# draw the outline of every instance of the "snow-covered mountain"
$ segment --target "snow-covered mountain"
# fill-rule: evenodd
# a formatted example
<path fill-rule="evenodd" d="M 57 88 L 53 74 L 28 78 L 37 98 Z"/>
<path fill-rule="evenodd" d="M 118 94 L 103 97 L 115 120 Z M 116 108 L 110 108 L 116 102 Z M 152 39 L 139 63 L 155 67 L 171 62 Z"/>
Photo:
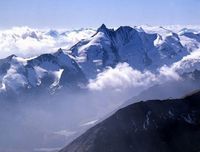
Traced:
<path fill-rule="evenodd" d="M 42 90 L 52 91 L 59 88 L 64 87 L 76 87 L 82 83 L 86 83 L 86 79 L 79 66 L 75 61 L 73 57 L 63 52 L 60 48 L 56 53 L 50 54 L 43 54 L 37 57 L 33 58 L 26 59 L 22 58 L 12 55 L 4 59 L 0 59 L 0 68 L 1 88 L 1 92 L 5 93 L 10 91 L 19 94 L 22 92 L 29 90 L 39 90 L 44 89 Z"/>
<path fill-rule="evenodd" d="M 121 27 L 116 30 L 112 29 L 108 29 L 104 24 L 97 30 L 97 33 L 90 38 L 79 42 L 75 46 L 70 49 L 73 56 L 75 56 L 76 60 L 82 68 L 85 74 L 89 77 L 95 77 L 95 75 L 103 70 L 107 66 L 114 67 L 117 63 L 122 62 L 126 62 L 132 67 L 139 70 L 154 70 L 164 65 L 169 65 L 175 62 L 180 60 L 185 55 L 189 54 L 188 50 L 181 43 L 178 34 L 171 32 L 167 31 L 167 35 L 162 36 L 157 33 L 148 33 L 141 29 L 133 28 L 127 26 Z"/>
<path fill-rule="evenodd" d="M 199 52 L 200 40 L 199 31 L 185 28 L 178 31 L 173 31 L 173 29 L 169 29 L 162 27 L 152 28 L 154 27 L 134 27 L 122 26 L 117 29 L 109 29 L 103 24 L 90 38 L 86 38 L 80 41 L 69 49 L 67 50 L 60 49 L 54 53 L 45 54 L 32 58 L 24 58 L 13 55 L 0 60 L 0 92 L 4 94 L 7 92 L 13 92 L 18 94 L 28 90 L 35 90 L 45 88 L 50 92 L 64 88 L 71 88 L 71 86 L 80 88 L 88 83 L 90 79 L 94 79 L 108 67 L 115 68 L 117 64 L 125 62 L 132 68 L 141 72 L 148 71 L 156 73 L 163 67 L 168 67 L 182 76 L 186 73 L 189 74 L 199 69 Z M 52 30 L 45 33 L 45 34 L 55 38 L 61 35 L 65 35 L 67 32 L 61 33 L 57 31 Z M 28 37 L 37 38 L 39 34 L 30 31 L 28 35 L 22 35 L 25 39 Z"/>

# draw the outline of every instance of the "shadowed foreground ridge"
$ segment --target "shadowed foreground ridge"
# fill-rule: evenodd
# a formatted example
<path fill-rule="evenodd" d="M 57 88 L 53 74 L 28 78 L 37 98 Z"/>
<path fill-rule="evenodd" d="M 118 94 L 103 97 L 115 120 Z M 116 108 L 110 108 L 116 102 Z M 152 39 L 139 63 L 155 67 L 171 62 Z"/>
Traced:
<path fill-rule="evenodd" d="M 154 100 L 146 102 L 140 102 L 129 106 L 118 111 L 113 115 L 107 119 L 90 129 L 85 133 L 63 149 L 59 152 L 199 152 L 200 150 L 200 92 L 194 94 L 183 99 L 171 100 L 159 101 L 161 100 Z"/>

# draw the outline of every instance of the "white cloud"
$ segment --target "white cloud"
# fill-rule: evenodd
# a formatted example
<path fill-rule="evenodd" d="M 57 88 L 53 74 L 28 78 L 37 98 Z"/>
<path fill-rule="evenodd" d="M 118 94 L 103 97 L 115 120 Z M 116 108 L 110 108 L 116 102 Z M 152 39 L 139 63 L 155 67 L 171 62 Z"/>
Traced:
<path fill-rule="evenodd" d="M 120 63 L 114 68 L 110 67 L 103 72 L 97 75 L 97 78 L 89 81 L 88 87 L 90 90 L 104 92 L 108 93 L 113 92 L 127 93 L 127 95 L 130 91 L 131 93 L 130 97 L 138 94 L 142 91 L 157 84 L 161 84 L 166 82 L 168 81 L 177 80 L 181 79 L 177 73 L 172 69 L 169 67 L 164 66 L 160 69 L 159 69 L 157 73 L 153 73 L 149 71 L 146 71 L 142 72 L 132 68 L 126 63 Z"/>
<path fill-rule="evenodd" d="M 183 59 L 173 64 L 171 67 L 172 70 L 175 71 L 180 74 L 188 73 L 193 72 L 196 70 L 200 70 L 200 50 L 197 50 L 193 52 L 190 55 L 183 57 Z"/>
<path fill-rule="evenodd" d="M 8 56 L 12 54 L 16 54 L 18 56 L 25 57 L 29 57 L 36 56 L 43 53 L 49 53 L 54 52 L 60 48 L 63 48 L 68 49 L 73 45 L 82 39 L 88 38 L 92 35 L 93 35 L 95 31 L 91 29 L 71 30 L 59 30 L 55 31 L 51 30 L 43 30 L 33 29 L 26 27 L 18 27 L 7 30 L 4 30 L 0 31 L 0 58 L 3 58 Z"/>
<path fill-rule="evenodd" d="M 110 67 L 103 72 L 97 75 L 97 78 L 94 80 L 90 80 L 90 82 L 88 86 L 91 89 L 97 90 L 110 89 L 121 90 L 132 87 L 133 86 L 138 87 L 147 85 L 155 81 L 155 75 L 150 72 L 146 71 L 143 73 L 130 67 L 127 63 L 121 63 L 117 65 L 116 68 L 112 68 Z"/>
<path fill-rule="evenodd" d="M 109 67 L 103 72 L 99 74 L 98 74 L 96 79 L 91 79 L 89 82 L 88 86 L 89 90 L 101 93 L 104 95 L 107 94 L 112 94 L 112 93 L 116 96 L 124 96 L 126 100 L 130 97 L 136 96 L 137 95 L 143 91 L 155 85 L 163 84 L 167 82 L 176 81 L 181 80 L 181 78 L 174 68 L 170 67 L 164 66 L 161 68 L 155 73 L 154 73 L 150 71 L 139 71 L 131 67 L 126 63 L 120 63 L 114 68 Z M 118 92 L 118 94 L 115 93 Z"/>
<path fill-rule="evenodd" d="M 17 67 L 13 66 L 11 66 L 11 67 L 8 71 L 6 76 L 2 79 L 2 81 L 3 87 L 5 83 L 5 86 L 9 86 L 13 90 L 17 91 L 20 87 L 24 87 L 27 83 L 26 78 L 24 76 L 17 73 Z"/>
<path fill-rule="evenodd" d="M 87 86 L 89 90 L 97 92 L 102 93 L 102 95 L 109 94 L 113 93 L 113 95 L 118 96 L 126 96 L 126 100 L 128 97 L 132 97 L 137 95 L 143 91 L 155 85 L 162 85 L 173 84 L 173 82 L 183 82 L 184 78 L 182 76 L 187 73 L 193 72 L 197 69 L 198 70 L 200 70 L 200 50 L 197 50 L 186 56 L 178 62 L 174 63 L 170 66 L 164 66 L 158 69 L 157 68 L 157 72 L 145 71 L 139 71 L 131 67 L 126 63 L 122 63 L 118 64 L 115 68 L 108 67 L 106 70 L 99 74 L 98 74 L 96 78 L 90 80 L 88 86 Z M 117 94 L 115 93 L 118 92 Z"/>

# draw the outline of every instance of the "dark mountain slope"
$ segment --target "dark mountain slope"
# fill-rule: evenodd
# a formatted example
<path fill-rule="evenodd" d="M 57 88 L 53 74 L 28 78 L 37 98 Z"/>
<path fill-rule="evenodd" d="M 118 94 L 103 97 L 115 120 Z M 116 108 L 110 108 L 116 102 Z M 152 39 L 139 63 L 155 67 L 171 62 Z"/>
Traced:
<path fill-rule="evenodd" d="M 196 93 L 183 99 L 171 100 L 165 100 L 163 101 L 157 100 L 145 102 L 141 102 L 133 104 L 116 112 L 115 114 L 99 124 L 89 130 L 62 150 L 59 152 L 199 152 L 200 150 L 200 92 Z"/>

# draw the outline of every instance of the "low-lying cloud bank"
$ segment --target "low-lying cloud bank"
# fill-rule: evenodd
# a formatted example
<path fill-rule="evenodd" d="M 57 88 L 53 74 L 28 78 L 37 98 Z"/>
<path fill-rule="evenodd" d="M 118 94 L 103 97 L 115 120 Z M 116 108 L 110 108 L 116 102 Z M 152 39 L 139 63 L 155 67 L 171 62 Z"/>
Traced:
<path fill-rule="evenodd" d="M 39 55 L 42 53 L 50 53 L 54 52 L 60 48 L 64 48 L 67 49 L 69 48 L 82 39 L 84 39 L 88 38 L 95 33 L 95 30 L 90 29 L 70 30 L 46 30 L 32 29 L 28 27 L 17 27 L 7 30 L 1 30 L 0 33 L 0 58 L 4 58 L 12 54 L 14 54 L 21 57 L 30 57 Z"/>
<path fill-rule="evenodd" d="M 139 71 L 131 67 L 126 63 L 120 63 L 114 68 L 109 67 L 104 71 L 101 73 L 97 75 L 96 79 L 91 79 L 89 82 L 88 86 L 87 86 L 89 90 L 97 92 L 104 92 L 104 94 L 116 93 L 116 92 L 124 94 L 125 93 L 130 93 L 129 97 L 138 95 L 138 94 L 147 89 L 153 86 L 158 85 L 162 85 L 166 83 L 181 81 L 183 81 L 183 77 L 185 74 L 189 74 L 194 72 L 196 70 L 200 70 L 200 50 L 199 50 L 192 52 L 190 55 L 186 56 L 181 60 L 175 63 L 170 66 L 164 66 L 160 68 L 155 72 L 147 71 Z"/>
<path fill-rule="evenodd" d="M 155 73 L 154 73 L 150 71 L 139 71 L 131 67 L 126 63 L 120 63 L 114 68 L 110 68 L 112 67 L 107 68 L 105 71 L 97 75 L 97 78 L 95 79 L 90 80 L 88 86 L 89 90 L 97 91 L 108 90 L 116 92 L 122 92 L 127 90 L 128 89 L 132 90 L 132 92 L 140 92 L 140 91 L 148 88 L 154 85 L 159 84 L 166 83 L 164 82 L 175 80 L 180 80 L 181 78 L 177 72 L 173 69 L 170 67 L 164 66 L 161 68 Z"/>

